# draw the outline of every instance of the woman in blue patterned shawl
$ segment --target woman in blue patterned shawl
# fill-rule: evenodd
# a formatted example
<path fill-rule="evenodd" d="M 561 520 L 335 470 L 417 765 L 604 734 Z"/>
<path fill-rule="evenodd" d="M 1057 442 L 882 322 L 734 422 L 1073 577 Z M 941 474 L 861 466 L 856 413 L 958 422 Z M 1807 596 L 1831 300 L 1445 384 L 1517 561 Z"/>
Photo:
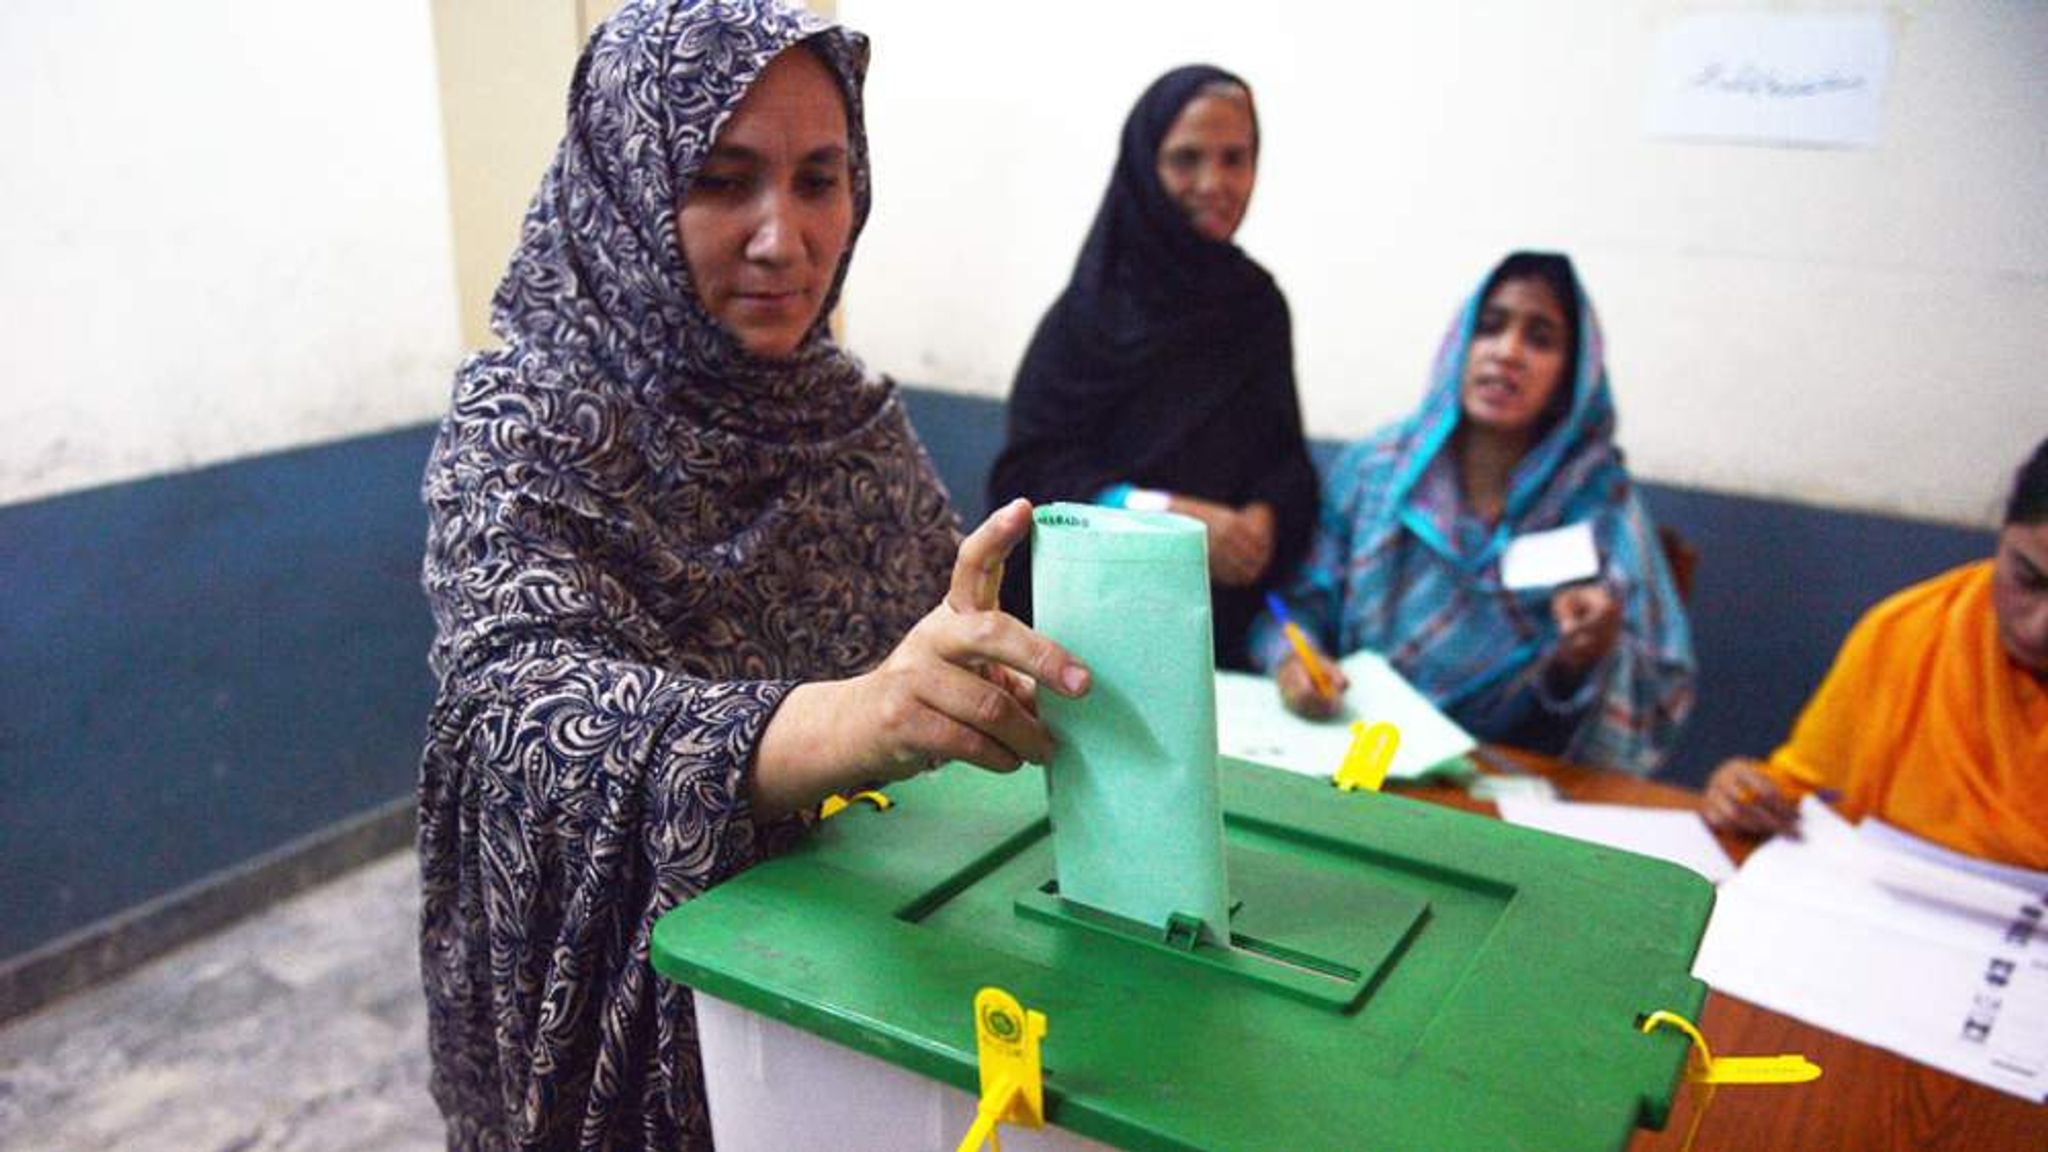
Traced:
<path fill-rule="evenodd" d="M 1378 651 L 1456 721 L 1481 738 L 1636 774 L 1652 773 L 1668 754 L 1691 707 L 1695 674 L 1688 623 L 1653 525 L 1635 493 L 1614 439 L 1615 421 L 1598 321 L 1566 257 L 1516 252 L 1494 270 L 1455 318 L 1436 357 L 1430 387 L 1419 412 L 1351 447 L 1329 473 L 1312 554 L 1286 595 L 1294 617 L 1325 652 Z M 1557 587 L 1504 588 L 1501 559 L 1520 536 L 1588 524 L 1599 564 L 1598 577 Z M 1254 628 L 1254 650 L 1292 709 L 1312 716 L 1334 712 L 1337 696 L 1319 695 L 1275 620 L 1263 616 Z"/>
<path fill-rule="evenodd" d="M 825 325 L 869 200 L 860 100 L 865 40 L 773 0 L 633 0 L 593 35 L 571 83 L 568 130 L 532 204 L 493 310 L 502 345 L 463 364 L 424 479 L 430 524 L 424 579 L 438 631 L 429 658 L 439 684 L 419 783 L 423 963 L 435 1092 L 454 1149 L 702 1149 L 711 1146 L 690 996 L 655 977 L 647 962 L 651 924 L 665 910 L 738 872 L 802 828 L 818 799 L 861 782 L 898 779 L 954 758 L 1002 771 L 1051 752 L 1029 681 L 1072 695 L 1087 690 L 1086 669 L 995 607 L 1001 559 L 1029 530 L 1029 505 L 1007 506 L 966 539 L 893 390 L 833 344 Z"/>

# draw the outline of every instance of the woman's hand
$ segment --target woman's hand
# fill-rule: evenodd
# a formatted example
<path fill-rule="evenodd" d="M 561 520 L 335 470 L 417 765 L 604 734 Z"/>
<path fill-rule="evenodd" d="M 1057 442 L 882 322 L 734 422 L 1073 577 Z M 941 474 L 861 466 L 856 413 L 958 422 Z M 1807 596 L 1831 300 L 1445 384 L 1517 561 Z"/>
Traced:
<path fill-rule="evenodd" d="M 1621 607 L 1614 593 L 1602 583 L 1593 582 L 1570 585 L 1559 589 L 1551 597 L 1550 608 L 1559 633 L 1553 660 L 1562 670 L 1577 679 L 1609 654 L 1617 643 L 1621 628 Z"/>
<path fill-rule="evenodd" d="M 961 543 L 946 599 L 916 624 L 878 668 L 847 680 L 801 684 L 789 692 L 763 732 L 753 776 L 753 802 L 758 815 L 771 816 L 804 807 L 863 782 L 901 780 L 956 758 L 999 771 L 1011 771 L 1027 760 L 1044 763 L 1052 754 L 1053 740 L 1035 712 L 1036 685 L 1075 698 L 1089 690 L 1089 671 L 1061 648 L 998 609 L 1003 560 L 1031 530 L 1031 505 L 1019 499 L 995 513 Z"/>
<path fill-rule="evenodd" d="M 1317 657 L 1332 690 L 1328 697 L 1319 692 L 1300 656 L 1291 654 L 1274 674 L 1284 705 L 1292 712 L 1311 719 L 1328 719 L 1340 711 L 1345 693 L 1348 689 L 1348 679 L 1336 662 L 1318 652 Z"/>
<path fill-rule="evenodd" d="M 1276 542 L 1277 526 L 1272 508 L 1264 502 L 1255 502 L 1240 509 L 1190 496 L 1175 494 L 1170 499 L 1169 510 L 1201 521 L 1207 530 L 1210 573 L 1215 582 L 1226 587 L 1250 587 L 1261 578 L 1270 564 Z"/>
<path fill-rule="evenodd" d="M 1796 803 L 1781 792 L 1759 762 L 1744 757 L 1724 761 L 1711 775 L 1706 786 L 1702 815 L 1710 827 L 1717 831 L 1759 837 L 1785 833 L 1797 834 L 1799 819 Z"/>

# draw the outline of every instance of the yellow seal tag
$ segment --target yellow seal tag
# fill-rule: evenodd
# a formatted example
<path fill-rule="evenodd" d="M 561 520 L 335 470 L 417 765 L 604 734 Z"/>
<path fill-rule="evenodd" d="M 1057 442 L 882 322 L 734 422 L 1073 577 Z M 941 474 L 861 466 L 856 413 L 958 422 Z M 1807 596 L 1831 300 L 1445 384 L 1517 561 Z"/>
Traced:
<path fill-rule="evenodd" d="M 1359 790 L 1379 791 L 1388 775 L 1400 743 L 1400 733 L 1395 725 L 1385 720 L 1368 725 L 1360 721 L 1352 724 L 1353 739 L 1333 782 L 1341 791 Z"/>
<path fill-rule="evenodd" d="M 893 801 L 882 792 L 869 790 L 856 793 L 850 798 L 836 794 L 828 796 L 819 806 L 819 820 L 828 819 L 851 807 L 854 801 L 864 801 L 878 810 L 885 811 L 893 805 Z"/>
<path fill-rule="evenodd" d="M 986 987 L 978 992 L 974 1004 L 981 1096 L 975 1121 L 956 1152 L 973 1152 L 985 1145 L 994 1152 L 1002 1150 L 996 1128 L 1001 1123 L 1037 1128 L 1044 1124 L 1042 1073 L 1040 1043 L 1047 1031 L 1047 1019 L 1041 1012 L 1025 1009 L 1015 997 L 1000 988 Z"/>
<path fill-rule="evenodd" d="M 1714 1058 L 1702 1034 L 1692 1022 L 1673 1012 L 1661 1010 L 1646 1016 L 1640 1027 L 1645 1034 L 1660 1026 L 1672 1026 L 1683 1032 L 1691 1040 L 1693 1058 L 1688 1069 L 1688 1079 L 1702 1084 L 1791 1084 L 1808 1082 L 1819 1078 L 1823 1070 L 1800 1054 Z"/>

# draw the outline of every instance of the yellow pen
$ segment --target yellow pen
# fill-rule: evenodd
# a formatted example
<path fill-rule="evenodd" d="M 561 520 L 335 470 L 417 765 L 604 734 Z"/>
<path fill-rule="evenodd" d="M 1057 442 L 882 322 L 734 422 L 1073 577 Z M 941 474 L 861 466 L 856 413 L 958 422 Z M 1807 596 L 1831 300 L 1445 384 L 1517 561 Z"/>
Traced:
<path fill-rule="evenodd" d="M 1335 687 L 1305 633 L 1291 618 L 1282 600 L 1270 590 L 1266 595 L 1267 604 L 1277 620 L 1281 623 L 1285 634 L 1302 662 L 1318 695 L 1326 701 L 1335 698 Z"/>

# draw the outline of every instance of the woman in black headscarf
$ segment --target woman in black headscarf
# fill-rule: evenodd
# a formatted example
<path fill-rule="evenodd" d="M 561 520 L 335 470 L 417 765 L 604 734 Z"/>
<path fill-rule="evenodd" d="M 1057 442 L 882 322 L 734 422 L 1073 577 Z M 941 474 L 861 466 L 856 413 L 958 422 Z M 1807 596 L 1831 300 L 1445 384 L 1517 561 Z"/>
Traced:
<path fill-rule="evenodd" d="M 1069 284 L 1041 322 L 1020 367 L 1009 404 L 1007 441 L 988 482 L 992 506 L 1020 496 L 1168 510 L 1199 518 L 1208 529 L 1217 661 L 1226 667 L 1249 667 L 1244 636 L 1266 589 L 1279 585 L 1307 547 L 1313 525 L 1318 482 L 1303 439 L 1293 371 L 1290 312 L 1273 279 L 1231 241 L 1248 203 L 1256 172 L 1259 137 L 1250 92 L 1242 80 L 1215 67 L 1190 65 L 1165 74 L 1148 88 L 1125 122 L 1116 167 Z M 1029 620 L 1029 569 L 1021 554 L 1010 563 L 1002 602 Z"/>
<path fill-rule="evenodd" d="M 866 41 L 777 0 L 631 0 L 589 42 L 571 85 L 568 131 L 531 207 L 492 316 L 504 344 L 463 364 L 424 479 L 429 531 L 424 578 L 437 629 L 429 660 L 439 682 L 420 779 L 421 947 L 435 1093 L 453 1150 L 709 1149 L 710 1137 L 690 994 L 655 978 L 647 960 L 652 926 L 662 912 L 742 870 L 797 831 L 823 795 L 960 759 L 1003 771 L 1051 751 L 1023 677 L 1067 696 L 1086 691 L 1087 672 L 1051 643 L 995 610 L 995 571 L 1030 524 L 1022 502 L 1004 508 L 965 540 L 890 382 L 872 376 L 832 342 L 825 325 L 868 205 L 868 162 L 859 109 Z"/>

